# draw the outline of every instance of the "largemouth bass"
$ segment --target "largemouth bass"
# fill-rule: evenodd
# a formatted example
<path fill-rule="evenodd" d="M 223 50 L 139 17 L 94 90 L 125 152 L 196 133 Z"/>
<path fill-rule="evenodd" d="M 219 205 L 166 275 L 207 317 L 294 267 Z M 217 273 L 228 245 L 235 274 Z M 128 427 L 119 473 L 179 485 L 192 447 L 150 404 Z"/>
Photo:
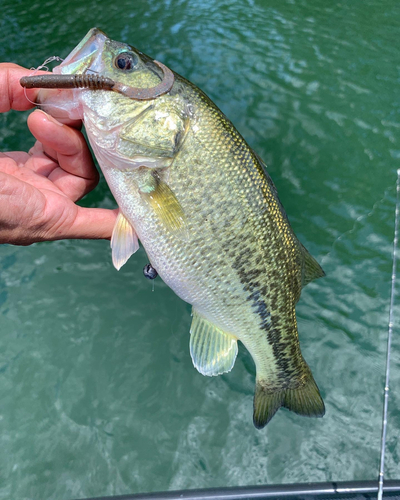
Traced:
<path fill-rule="evenodd" d="M 140 239 L 152 264 L 164 281 L 180 297 L 193 306 L 190 334 L 190 352 L 195 368 L 204 375 L 213 376 L 230 371 L 234 365 L 240 340 L 252 355 L 257 369 L 253 419 L 256 428 L 263 428 L 281 406 L 302 415 L 320 417 L 325 413 L 324 404 L 311 372 L 300 351 L 295 309 L 303 287 L 312 280 L 324 275 L 323 270 L 295 236 L 278 196 L 277 191 L 262 161 L 213 102 L 193 84 L 129 45 L 111 40 L 99 29 L 92 29 L 61 65 L 52 72 L 58 75 L 82 75 L 72 78 L 79 89 L 40 90 L 39 99 L 46 111 L 56 117 L 63 113 L 83 120 L 91 146 L 120 210 L 111 240 L 113 264 L 119 269 L 138 248 Z"/>

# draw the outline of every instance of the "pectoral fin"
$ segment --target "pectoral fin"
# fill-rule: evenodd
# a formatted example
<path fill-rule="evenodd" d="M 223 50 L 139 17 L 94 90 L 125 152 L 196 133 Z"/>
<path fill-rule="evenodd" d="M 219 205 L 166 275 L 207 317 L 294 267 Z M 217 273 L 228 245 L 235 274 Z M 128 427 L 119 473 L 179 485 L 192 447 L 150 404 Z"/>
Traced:
<path fill-rule="evenodd" d="M 171 232 L 176 233 L 185 238 L 187 229 L 185 214 L 178 200 L 173 192 L 165 182 L 159 178 L 155 178 L 154 180 L 147 190 L 141 188 L 141 193 L 161 221 Z"/>
<path fill-rule="evenodd" d="M 209 376 L 215 376 L 229 371 L 233 368 L 236 358 L 238 350 L 237 339 L 233 336 L 224 332 L 208 321 L 200 316 L 194 309 L 193 311 L 193 319 L 190 331 L 190 352 L 194 366 L 201 374 Z"/>
<path fill-rule="evenodd" d="M 124 265 L 132 254 L 136 252 L 139 248 L 138 238 L 134 229 L 127 219 L 123 216 L 122 212 L 119 212 L 113 231 L 110 244 L 112 249 L 112 260 L 114 267 L 118 270 Z"/>

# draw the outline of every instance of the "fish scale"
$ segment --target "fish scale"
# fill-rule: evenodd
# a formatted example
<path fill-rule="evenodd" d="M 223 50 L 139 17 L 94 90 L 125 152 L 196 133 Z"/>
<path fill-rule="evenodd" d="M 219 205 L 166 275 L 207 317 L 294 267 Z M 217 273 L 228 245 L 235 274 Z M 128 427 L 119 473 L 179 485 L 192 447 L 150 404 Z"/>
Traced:
<path fill-rule="evenodd" d="M 174 83 L 167 93 L 144 102 L 106 91 L 73 91 L 80 102 L 87 134 L 108 184 L 120 208 L 120 215 L 113 233 L 113 259 L 117 254 L 119 267 L 137 247 L 137 237 L 141 241 L 154 268 L 175 293 L 194 307 L 190 334 L 190 351 L 195 367 L 204 375 L 216 375 L 232 370 L 237 352 L 237 340 L 241 341 L 253 357 L 256 367 L 256 385 L 253 420 L 257 428 L 265 426 L 281 406 L 306 416 L 323 416 L 324 405 L 310 370 L 300 351 L 295 310 L 303 285 L 324 274 L 322 269 L 297 239 L 279 200 L 276 189 L 262 162 L 231 123 L 203 92 L 184 78 L 174 73 Z M 90 70 L 134 88 L 145 85 L 151 90 L 163 78 L 159 64 L 130 46 L 109 40 L 101 31 L 93 29 L 59 67 L 61 73 Z M 122 53 L 136 63 L 135 71 L 123 72 L 115 62 Z"/>

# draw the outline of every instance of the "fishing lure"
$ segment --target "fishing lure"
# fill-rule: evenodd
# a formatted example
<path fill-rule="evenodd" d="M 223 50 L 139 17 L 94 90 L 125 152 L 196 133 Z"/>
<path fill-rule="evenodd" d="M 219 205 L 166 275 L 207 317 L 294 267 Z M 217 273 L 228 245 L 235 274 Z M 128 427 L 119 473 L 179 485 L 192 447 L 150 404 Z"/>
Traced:
<path fill-rule="evenodd" d="M 148 88 L 142 88 L 132 87 L 115 81 L 110 78 L 95 74 L 58 75 L 59 74 L 38 75 L 23 77 L 19 80 L 22 87 L 29 88 L 71 89 L 76 88 L 95 90 L 108 90 L 117 92 L 130 98 L 138 101 L 154 99 L 170 91 L 173 85 L 175 78 L 173 72 L 163 64 L 157 61 L 153 62 L 160 67 L 163 72 L 163 79 L 158 85 Z"/>

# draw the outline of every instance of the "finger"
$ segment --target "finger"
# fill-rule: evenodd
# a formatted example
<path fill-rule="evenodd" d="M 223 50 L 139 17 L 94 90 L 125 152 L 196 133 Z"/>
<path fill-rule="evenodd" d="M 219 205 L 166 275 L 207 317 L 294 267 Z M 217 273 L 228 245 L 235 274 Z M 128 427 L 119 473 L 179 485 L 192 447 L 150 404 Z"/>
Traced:
<path fill-rule="evenodd" d="M 52 117 L 40 110 L 37 110 L 28 117 L 28 125 L 32 133 L 43 146 L 45 151 L 50 150 L 57 152 L 57 157 L 63 169 L 67 172 L 73 175 L 88 179 L 97 179 L 98 177 L 89 149 L 83 136 L 79 131 L 66 125 L 60 123 Z"/>
<path fill-rule="evenodd" d="M 29 76 L 32 72 L 32 71 L 12 63 L 0 63 L 0 113 L 9 111 L 11 109 L 17 110 L 19 111 L 29 109 L 35 106 L 27 98 L 34 102 L 38 93 L 39 89 L 25 89 L 20 85 L 19 80 L 24 76 Z"/>
<path fill-rule="evenodd" d="M 39 156 L 44 154 L 51 159 L 56 163 L 58 163 L 57 157 L 57 153 L 52 149 L 48 147 L 45 147 L 40 141 L 36 141 L 33 147 L 29 150 L 28 154 L 32 156 Z"/>
<path fill-rule="evenodd" d="M 112 233 L 118 213 L 118 209 L 114 210 L 95 208 L 86 208 L 78 206 L 77 209 L 76 216 L 73 221 L 67 225 L 59 227 L 53 234 L 48 234 L 47 238 L 52 240 L 61 239 L 111 239 Z"/>
<path fill-rule="evenodd" d="M 8 152 L 6 153 L 0 153 L 0 172 L 26 183 L 39 190 L 47 189 L 47 191 L 51 191 L 60 195 L 64 195 L 64 193 L 52 182 L 45 175 L 59 166 L 55 163 L 44 154 L 32 156 L 22 152 Z M 24 157 L 29 158 L 24 165 Z M 37 173 L 41 171 L 41 175 Z M 1 184 L 0 186 L 0 194 L 1 192 Z"/>
<path fill-rule="evenodd" d="M 53 169 L 48 178 L 52 185 L 56 188 L 72 201 L 76 202 L 82 198 L 95 187 L 97 183 L 80 177 L 73 176 L 58 166 Z"/>
<path fill-rule="evenodd" d="M 29 160 L 30 156 L 28 153 L 24 152 L 16 151 L 18 152 L 8 152 L 0 153 L 0 158 L 4 158 L 6 157 L 12 159 L 16 163 L 18 167 L 20 167 L 24 166 L 27 161 Z"/>
<path fill-rule="evenodd" d="M 35 105 L 40 89 L 27 89 L 22 87 L 19 82 L 23 76 L 30 76 L 33 74 L 33 70 L 29 70 L 13 63 L 0 63 L 0 113 L 6 112 L 11 109 L 19 111 L 26 110 L 33 108 Z M 66 117 L 63 122 L 79 130 L 81 128 L 82 124 L 81 120 L 72 120 Z M 35 71 L 35 74 L 48 74 L 48 71 Z"/>
<path fill-rule="evenodd" d="M 45 159 L 49 159 L 53 162 L 53 166 L 51 170 L 53 170 L 60 165 L 58 165 L 58 156 L 56 151 L 49 147 L 44 146 L 40 141 L 36 141 L 33 147 L 29 150 L 28 154 L 31 156 Z M 49 171 L 46 173 L 43 171 L 36 171 L 37 164 L 33 165 L 29 164 L 29 168 L 33 169 L 38 173 L 42 175 L 48 176 L 51 171 Z"/>
<path fill-rule="evenodd" d="M 53 182 L 69 197 L 74 200 L 79 199 L 96 186 L 99 178 L 99 175 L 94 165 L 92 157 L 83 135 L 77 130 L 66 125 L 61 124 L 51 117 L 42 111 L 35 111 L 28 119 L 28 126 L 35 137 L 42 143 L 44 151 L 51 157 L 56 158 L 61 168 L 55 170 L 50 174 L 49 179 Z"/>
<path fill-rule="evenodd" d="M 71 227 L 73 238 L 106 239 L 111 239 L 112 232 L 118 215 L 118 209 L 114 210 L 79 207 L 78 215 L 72 228 Z"/>
<path fill-rule="evenodd" d="M 29 154 L 33 161 L 30 161 L 26 166 L 34 171 L 40 175 L 48 177 L 54 169 L 59 167 L 58 162 L 57 156 L 57 152 L 50 148 L 46 147 L 40 142 L 36 141 L 33 147 L 29 150 Z"/>

